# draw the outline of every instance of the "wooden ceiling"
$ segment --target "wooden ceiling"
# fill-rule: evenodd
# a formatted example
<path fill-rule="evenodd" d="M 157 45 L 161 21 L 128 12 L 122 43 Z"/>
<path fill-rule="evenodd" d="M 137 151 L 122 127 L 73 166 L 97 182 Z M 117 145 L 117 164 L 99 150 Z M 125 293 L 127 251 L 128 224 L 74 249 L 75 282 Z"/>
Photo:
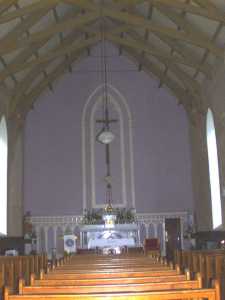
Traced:
<path fill-rule="evenodd" d="M 213 66 L 218 58 L 224 61 L 225 23 L 225 0 L 99 0 L 0 0 L 0 84 L 10 90 L 12 95 L 8 108 L 11 117 L 19 112 L 25 115 L 31 108 L 34 102 L 46 88 L 53 89 L 53 82 L 67 72 L 72 72 L 72 65 L 90 54 L 90 48 L 101 41 L 100 23 L 103 17 L 107 28 L 105 34 L 106 39 L 117 47 L 120 54 L 126 55 L 138 65 L 139 70 L 144 70 L 153 74 L 159 81 L 159 87 L 163 85 L 167 86 L 188 111 L 201 110 L 201 84 L 205 78 L 212 79 L 214 73 Z"/>

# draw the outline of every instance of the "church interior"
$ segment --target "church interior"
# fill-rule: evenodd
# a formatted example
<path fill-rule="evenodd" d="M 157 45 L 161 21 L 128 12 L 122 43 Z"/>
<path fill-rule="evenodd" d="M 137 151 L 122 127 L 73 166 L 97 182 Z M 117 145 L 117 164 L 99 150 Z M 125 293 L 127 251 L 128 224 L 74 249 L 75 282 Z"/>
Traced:
<path fill-rule="evenodd" d="M 106 297 L 125 299 L 224 299 L 225 289 L 225 157 L 225 42 L 225 0 L 1 0 L 0 5 L 0 286 L 5 300 L 48 299 L 102 299 Z"/>

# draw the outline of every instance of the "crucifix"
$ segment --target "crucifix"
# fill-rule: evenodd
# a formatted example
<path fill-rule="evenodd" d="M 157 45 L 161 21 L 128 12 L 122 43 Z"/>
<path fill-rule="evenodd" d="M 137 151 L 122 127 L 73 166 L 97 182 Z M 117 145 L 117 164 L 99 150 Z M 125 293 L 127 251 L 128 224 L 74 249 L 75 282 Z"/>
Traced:
<path fill-rule="evenodd" d="M 108 105 L 108 101 L 106 101 L 104 111 L 104 118 L 102 119 L 96 120 L 97 123 L 101 123 L 103 124 L 103 128 L 101 132 L 97 135 L 97 140 L 104 144 L 105 144 L 105 154 L 106 170 L 106 174 L 105 178 L 106 184 L 106 199 L 108 206 L 109 209 L 111 209 L 112 188 L 111 181 L 111 176 L 110 157 L 110 142 L 107 143 L 101 142 L 99 138 L 101 134 L 107 133 L 108 134 L 112 134 L 110 131 L 110 124 L 113 123 L 117 122 L 119 120 L 114 119 L 110 119 L 109 116 Z"/>

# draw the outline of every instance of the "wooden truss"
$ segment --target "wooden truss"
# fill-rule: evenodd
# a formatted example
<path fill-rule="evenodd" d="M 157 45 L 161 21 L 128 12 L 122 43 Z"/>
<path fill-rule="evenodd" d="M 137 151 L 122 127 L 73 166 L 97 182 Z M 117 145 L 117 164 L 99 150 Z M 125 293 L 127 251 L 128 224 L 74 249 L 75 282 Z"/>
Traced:
<path fill-rule="evenodd" d="M 18 111 L 28 112 L 40 94 L 47 88 L 52 89 L 53 82 L 67 71 L 72 72 L 72 65 L 91 53 L 90 48 L 101 41 L 101 36 L 99 23 L 102 16 L 108 25 L 105 35 L 106 39 L 118 47 L 119 52 L 126 55 L 137 64 L 139 70 L 144 70 L 153 74 L 159 81 L 159 86 L 166 85 L 188 111 L 195 109 L 201 110 L 201 84 L 204 78 L 211 79 L 213 75 L 212 64 L 215 59 L 224 60 L 224 50 L 218 40 L 225 25 L 225 15 L 212 0 L 106 0 L 97 2 L 93 0 L 32 0 L 23 6 L 17 0 L 0 0 L 0 27 L 4 32 L 0 41 L 0 83 L 12 90 L 13 96 L 9 104 L 9 112 L 12 117 Z M 205 22 L 209 30 L 203 30 Z"/>

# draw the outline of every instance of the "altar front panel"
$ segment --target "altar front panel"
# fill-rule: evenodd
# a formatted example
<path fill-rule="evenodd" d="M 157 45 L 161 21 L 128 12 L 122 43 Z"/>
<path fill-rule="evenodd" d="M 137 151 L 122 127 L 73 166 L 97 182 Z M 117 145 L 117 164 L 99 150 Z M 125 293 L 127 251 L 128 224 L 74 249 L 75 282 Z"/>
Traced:
<path fill-rule="evenodd" d="M 114 226 L 114 228 L 108 228 L 104 225 L 86 225 L 81 228 L 81 234 L 82 248 L 94 249 L 95 247 L 101 248 L 108 247 L 106 248 L 115 247 L 125 247 L 123 246 L 131 247 L 135 247 L 140 245 L 139 236 L 139 232 L 137 224 L 119 224 Z"/>
<path fill-rule="evenodd" d="M 105 248 L 124 247 L 135 247 L 135 242 L 133 238 L 117 238 L 109 239 L 101 238 L 97 238 L 95 239 L 90 239 L 88 242 L 88 249 L 95 249 L 96 247 L 101 248 Z"/>

